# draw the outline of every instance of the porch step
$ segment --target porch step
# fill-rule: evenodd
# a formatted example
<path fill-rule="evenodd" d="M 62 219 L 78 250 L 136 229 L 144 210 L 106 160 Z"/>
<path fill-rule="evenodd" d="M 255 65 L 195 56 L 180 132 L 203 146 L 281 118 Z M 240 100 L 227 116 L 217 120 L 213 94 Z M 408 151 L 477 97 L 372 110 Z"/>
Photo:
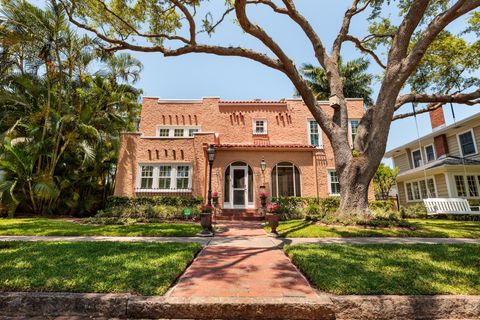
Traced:
<path fill-rule="evenodd" d="M 260 221 L 264 220 L 264 216 L 258 213 L 257 210 L 253 209 L 245 209 L 247 210 L 239 209 L 222 209 L 220 212 L 215 214 L 214 217 L 217 220 L 221 220 L 226 221 L 224 220 L 237 221 Z"/>

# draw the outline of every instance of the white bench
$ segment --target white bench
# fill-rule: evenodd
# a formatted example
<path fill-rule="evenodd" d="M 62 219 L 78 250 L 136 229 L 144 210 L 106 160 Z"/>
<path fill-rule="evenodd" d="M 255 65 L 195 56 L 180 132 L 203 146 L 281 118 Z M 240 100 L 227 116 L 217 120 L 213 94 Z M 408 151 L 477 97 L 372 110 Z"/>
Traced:
<path fill-rule="evenodd" d="M 423 200 L 425 206 L 427 211 L 427 215 L 452 214 L 471 214 L 480 215 L 479 206 L 472 206 L 478 210 L 473 210 L 467 199 L 459 198 L 429 198 Z"/>

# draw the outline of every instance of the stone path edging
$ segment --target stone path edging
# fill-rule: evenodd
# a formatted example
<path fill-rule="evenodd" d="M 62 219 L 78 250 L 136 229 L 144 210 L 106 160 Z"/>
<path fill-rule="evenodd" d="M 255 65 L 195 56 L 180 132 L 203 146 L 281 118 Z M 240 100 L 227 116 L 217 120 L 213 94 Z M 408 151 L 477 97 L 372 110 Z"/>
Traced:
<path fill-rule="evenodd" d="M 306 301 L 302 299 L 286 298 L 205 298 L 146 297 L 127 294 L 117 294 L 25 292 L 1 292 L 0 297 L 0 318 L 51 318 L 60 317 L 82 319 L 98 318 L 137 319 L 169 318 L 184 319 L 291 319 L 383 320 L 412 319 L 422 320 L 431 319 L 480 319 L 480 296 L 456 295 L 421 296 L 373 295 L 351 296 L 324 295 L 315 300 Z"/>

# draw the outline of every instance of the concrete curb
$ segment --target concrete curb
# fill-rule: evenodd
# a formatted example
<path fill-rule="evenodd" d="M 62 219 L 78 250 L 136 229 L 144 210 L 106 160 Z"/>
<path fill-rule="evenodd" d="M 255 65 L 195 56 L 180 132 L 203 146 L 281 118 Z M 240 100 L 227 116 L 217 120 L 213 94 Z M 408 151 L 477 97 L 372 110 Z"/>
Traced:
<path fill-rule="evenodd" d="M 480 319 L 480 296 L 452 295 L 422 296 L 371 295 L 351 296 L 322 295 L 312 300 L 291 297 L 279 298 L 251 298 L 245 297 L 223 298 L 193 298 L 153 297 L 135 296 L 127 294 L 64 293 L 48 292 L 2 292 L 0 296 L 0 318 L 5 319 L 35 318 L 80 319 L 94 318 L 101 319 L 153 319 L 164 318 L 187 319 L 320 319 L 360 320 L 379 319 L 391 320 L 400 319 Z"/>

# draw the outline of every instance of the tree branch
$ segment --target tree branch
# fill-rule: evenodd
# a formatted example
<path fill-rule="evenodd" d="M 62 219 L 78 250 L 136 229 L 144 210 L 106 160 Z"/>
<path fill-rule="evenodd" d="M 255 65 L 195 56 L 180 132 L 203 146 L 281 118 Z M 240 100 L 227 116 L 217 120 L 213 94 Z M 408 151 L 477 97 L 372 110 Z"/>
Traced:
<path fill-rule="evenodd" d="M 411 93 L 400 96 L 397 100 L 395 106 L 395 110 L 397 110 L 405 104 L 411 102 L 439 104 L 450 103 L 448 102 L 470 105 L 472 105 L 480 103 L 480 89 L 476 89 L 478 90 L 468 93 L 458 93 L 450 95 L 432 94 L 421 94 Z"/>
<path fill-rule="evenodd" d="M 357 49 L 358 49 L 363 52 L 368 54 L 376 61 L 378 65 L 384 69 L 386 69 L 386 66 L 380 59 L 374 51 L 367 48 L 363 46 L 361 41 L 357 38 L 350 35 L 346 35 L 345 38 L 346 41 L 349 41 L 354 43 Z"/>
<path fill-rule="evenodd" d="M 352 5 L 345 13 L 340 30 L 334 42 L 332 52 L 332 59 L 338 62 L 340 57 L 341 47 L 343 43 L 346 39 L 346 37 L 349 32 L 351 20 L 355 15 L 363 11 L 367 8 L 371 1 L 370 0 L 366 1 L 365 5 L 359 9 L 357 8 L 360 0 L 353 0 Z"/>

